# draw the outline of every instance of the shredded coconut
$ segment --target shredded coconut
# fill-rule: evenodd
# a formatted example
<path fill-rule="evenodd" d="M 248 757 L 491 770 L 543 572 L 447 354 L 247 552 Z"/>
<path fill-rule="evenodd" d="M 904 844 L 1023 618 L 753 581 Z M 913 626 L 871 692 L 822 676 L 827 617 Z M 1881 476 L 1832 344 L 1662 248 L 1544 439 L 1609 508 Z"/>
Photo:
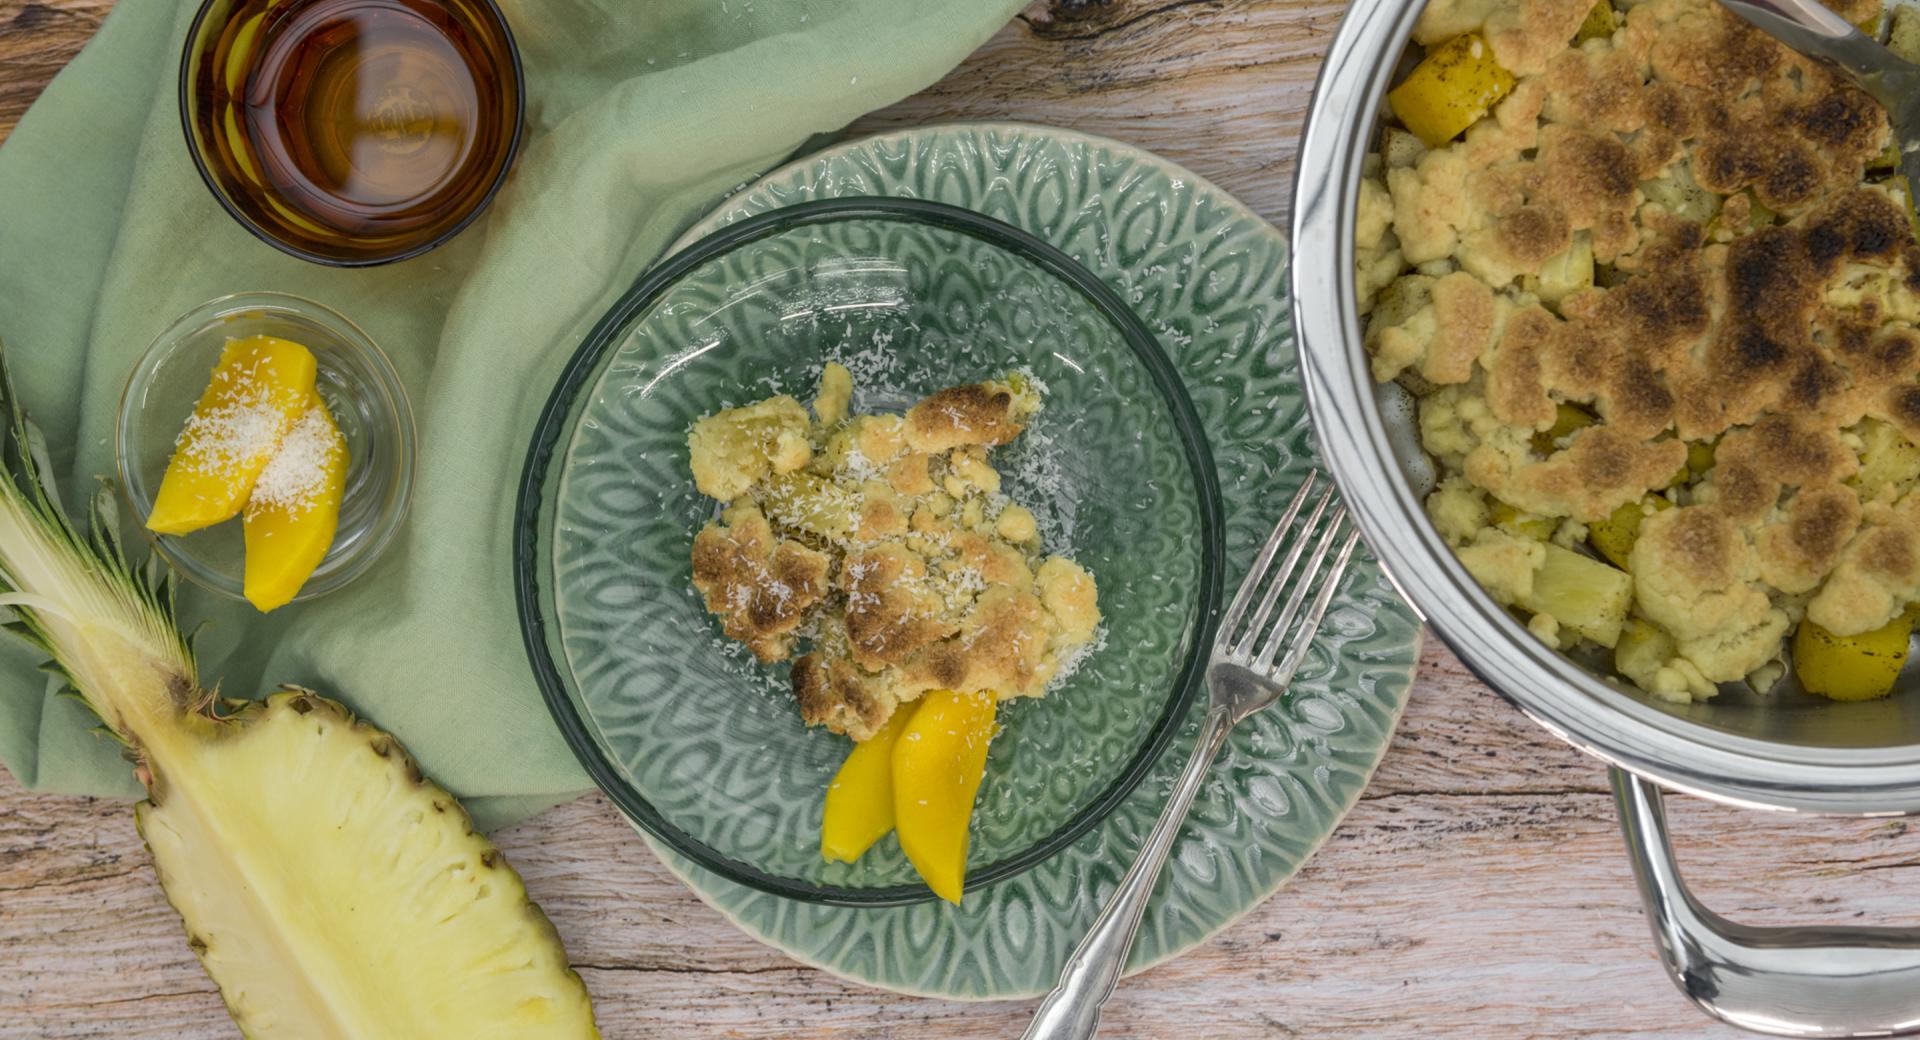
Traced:
<path fill-rule="evenodd" d="M 202 472 L 224 475 L 235 473 L 256 464 L 259 457 L 273 450 L 285 430 L 285 420 L 282 411 L 264 400 L 240 404 L 224 405 L 203 413 L 197 411 L 188 419 L 176 441 L 176 450 L 190 452 L 196 468 Z"/>
<path fill-rule="evenodd" d="M 335 434 L 323 405 L 316 403 L 306 411 L 285 437 L 257 480 L 250 499 L 250 506 L 274 508 L 293 513 L 303 512 L 317 504 L 325 487 L 328 467 L 337 446 Z"/>

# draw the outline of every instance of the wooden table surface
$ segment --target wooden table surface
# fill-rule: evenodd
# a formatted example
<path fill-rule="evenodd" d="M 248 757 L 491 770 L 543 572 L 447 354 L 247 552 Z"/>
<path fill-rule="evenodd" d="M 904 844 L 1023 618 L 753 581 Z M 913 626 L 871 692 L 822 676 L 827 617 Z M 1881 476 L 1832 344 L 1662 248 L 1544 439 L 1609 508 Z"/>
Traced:
<path fill-rule="evenodd" d="M 1127 981 L 1109 1009 L 1104 1037 L 1693 1037 L 1738 1035 L 1699 1016 L 1662 976 L 1637 902 L 1600 765 L 1549 738 L 1465 672 L 1446 650 L 1430 640 L 1406 720 L 1365 798 L 1324 849 L 1281 894 L 1191 954 Z M 1015 118 L 1098 132 L 1156 150 L 1225 186 L 1276 223 L 1285 221 L 1296 138 L 1317 65 L 1342 6 L 1315 0 L 1042 0 L 929 91 L 862 121 L 861 131 L 964 118 Z M 1018 1035 L 1030 1008 L 1026 1002 L 970 1004 L 899 997 L 838 980 L 754 943 L 676 883 L 600 796 L 568 804 L 496 835 L 558 927 L 595 1000 L 606 1037 L 981 1037 Z M 27 793 L 0 771 L 0 1038 L 158 1037 L 186 1040 L 237 1036 L 157 887 L 125 804 Z M 1679 799 L 1674 810 L 1685 865 L 1709 906 L 1752 922 L 1915 923 L 1903 891 L 1920 865 L 1903 822 L 1782 818 Z M 0 136 L 99 23 L 112 0 L 0 0 Z"/>

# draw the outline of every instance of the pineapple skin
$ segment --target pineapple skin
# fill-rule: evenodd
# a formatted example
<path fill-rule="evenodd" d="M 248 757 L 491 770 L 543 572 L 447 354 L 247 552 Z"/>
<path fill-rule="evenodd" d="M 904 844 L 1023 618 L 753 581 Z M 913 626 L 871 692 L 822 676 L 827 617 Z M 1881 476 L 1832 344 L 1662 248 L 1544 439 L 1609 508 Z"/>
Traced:
<path fill-rule="evenodd" d="M 162 887 L 243 1035 L 253 1040 L 375 1040 L 599 1038 L 587 990 L 568 963 L 559 935 L 496 846 L 476 830 L 455 797 L 425 778 L 396 738 L 354 717 L 343 705 L 299 687 L 283 691 L 183 734 L 194 758 L 167 755 L 166 741 L 149 742 L 150 798 L 135 808 L 139 831 L 151 850 Z M 366 877 L 338 877 L 341 858 L 366 863 Z"/>

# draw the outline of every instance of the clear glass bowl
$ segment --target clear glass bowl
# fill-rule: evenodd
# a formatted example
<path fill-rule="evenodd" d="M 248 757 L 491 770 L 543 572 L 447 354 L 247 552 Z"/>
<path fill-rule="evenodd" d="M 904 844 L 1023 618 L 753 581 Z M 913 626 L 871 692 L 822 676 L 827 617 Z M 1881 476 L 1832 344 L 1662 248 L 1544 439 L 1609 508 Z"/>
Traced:
<path fill-rule="evenodd" d="M 1220 597 L 1223 520 L 1212 458 L 1190 399 L 1154 338 L 1114 291 L 1059 250 L 1020 230 L 970 211 L 918 200 L 857 198 L 800 203 L 723 228 L 648 272 L 586 338 L 559 382 L 535 432 L 522 480 L 515 541 L 516 588 L 530 660 L 558 724 L 589 773 L 633 821 L 693 861 L 732 880 L 789 898 L 859 906 L 933 899 L 890 836 L 854 864 L 826 863 L 818 850 L 822 797 L 850 742 L 800 723 L 784 667 L 762 668 L 722 635 L 690 584 L 690 541 L 716 507 L 692 488 L 685 434 L 696 417 L 783 391 L 807 399 L 826 360 L 844 361 L 857 376 L 856 411 L 896 410 L 937 389 L 1024 368 L 1048 386 L 1044 410 L 1020 439 L 994 453 L 1013 499 L 1036 509 L 1051 551 L 1070 554 L 1098 578 L 1107 639 L 1047 698 L 1007 703 L 973 817 L 968 888 L 1017 875 L 1073 842 L 1128 796 L 1173 735 L 1197 686 Z"/>
<path fill-rule="evenodd" d="M 182 536 L 156 535 L 143 526 L 179 434 L 206 387 L 223 345 L 228 339 L 260 334 L 282 337 L 308 346 L 317 360 L 316 389 L 332 413 L 348 446 L 350 460 L 336 538 L 325 557 L 293 602 L 303 602 L 341 588 L 366 571 L 390 543 L 405 518 L 412 491 L 416 444 L 414 420 L 405 390 L 387 357 L 362 331 L 342 315 L 318 303 L 288 294 L 257 292 L 223 296 L 197 306 L 164 330 L 136 363 L 123 390 L 117 421 L 116 449 L 120 486 L 142 530 L 160 553 L 181 573 L 204 588 L 238 599 L 243 598 L 244 557 L 240 522 L 231 521 Z"/>

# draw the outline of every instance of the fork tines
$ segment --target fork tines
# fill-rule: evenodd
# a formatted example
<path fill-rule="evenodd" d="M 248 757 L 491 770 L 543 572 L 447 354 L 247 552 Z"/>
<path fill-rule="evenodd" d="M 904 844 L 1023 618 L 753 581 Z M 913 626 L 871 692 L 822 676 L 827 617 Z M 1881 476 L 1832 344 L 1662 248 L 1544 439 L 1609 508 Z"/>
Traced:
<path fill-rule="evenodd" d="M 1216 644 L 1220 655 L 1256 670 L 1271 669 L 1282 644 L 1293 642 L 1279 669 L 1290 679 L 1316 632 L 1359 539 L 1332 485 L 1309 473 L 1256 558 L 1222 620 Z M 1249 619 L 1245 615 L 1256 594 L 1260 598 Z M 1286 551 L 1277 566 L 1274 557 Z M 1274 613 L 1284 594 L 1284 604 Z"/>

